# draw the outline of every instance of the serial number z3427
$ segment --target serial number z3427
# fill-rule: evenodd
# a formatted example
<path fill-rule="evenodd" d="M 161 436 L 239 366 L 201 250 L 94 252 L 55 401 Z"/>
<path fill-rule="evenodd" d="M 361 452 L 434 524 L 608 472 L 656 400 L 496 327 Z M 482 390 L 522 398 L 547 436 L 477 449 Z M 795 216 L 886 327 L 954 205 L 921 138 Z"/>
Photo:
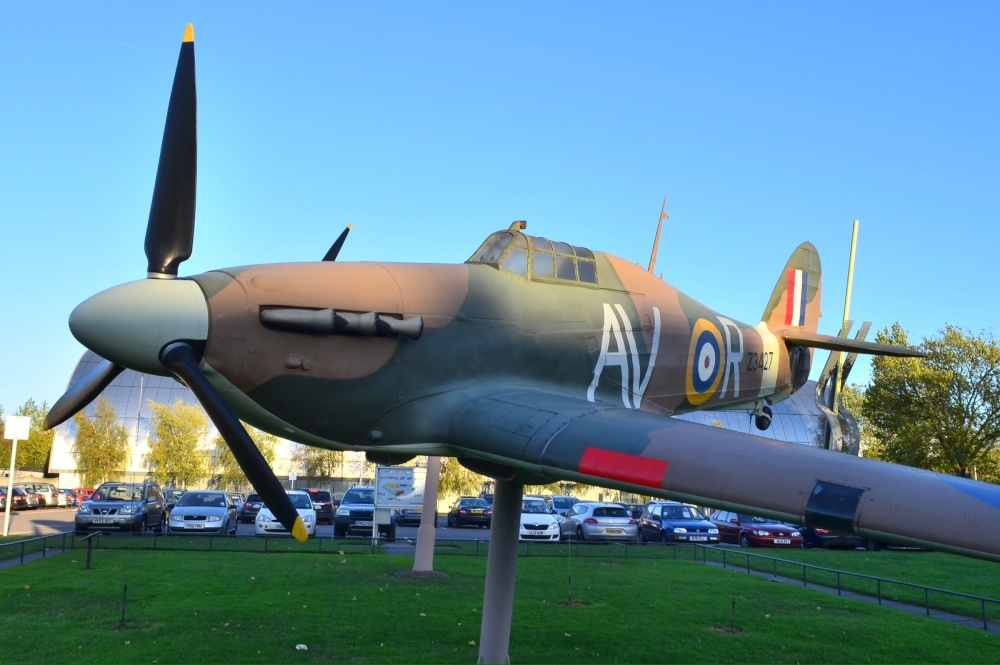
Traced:
<path fill-rule="evenodd" d="M 766 371 L 770 369 L 773 361 L 774 352 L 761 352 L 761 353 L 750 351 L 752 352 L 748 352 L 747 365 L 747 371 Z"/>

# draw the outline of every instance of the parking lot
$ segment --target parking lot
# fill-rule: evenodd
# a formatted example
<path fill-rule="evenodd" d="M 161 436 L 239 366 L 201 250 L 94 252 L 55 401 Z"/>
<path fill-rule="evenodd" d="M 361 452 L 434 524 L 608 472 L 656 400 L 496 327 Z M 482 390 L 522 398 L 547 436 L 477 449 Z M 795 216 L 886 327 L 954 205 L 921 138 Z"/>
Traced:
<path fill-rule="evenodd" d="M 73 531 L 76 508 L 48 508 L 35 510 L 17 511 L 11 513 L 12 522 L 9 535 L 44 535 Z M 490 529 L 471 527 L 448 528 L 446 515 L 438 515 L 437 537 L 452 540 L 474 540 L 489 541 Z M 401 527 L 397 528 L 397 539 L 416 539 L 418 527 Z M 317 526 L 317 538 L 333 538 L 333 525 L 322 523 Z M 254 526 L 251 522 L 246 524 L 240 523 L 237 536 L 254 537 Z"/>

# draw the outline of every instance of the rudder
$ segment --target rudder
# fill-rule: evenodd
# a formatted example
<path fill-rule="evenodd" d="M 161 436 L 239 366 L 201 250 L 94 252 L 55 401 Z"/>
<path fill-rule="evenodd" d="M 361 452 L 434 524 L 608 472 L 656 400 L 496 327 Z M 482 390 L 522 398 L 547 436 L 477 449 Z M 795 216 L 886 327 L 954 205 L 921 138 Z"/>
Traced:
<path fill-rule="evenodd" d="M 804 242 L 798 246 L 789 259 L 778 280 L 761 320 L 770 331 L 789 330 L 814 332 L 818 330 L 819 318 L 823 315 L 820 308 L 821 298 L 821 266 L 818 251 L 810 242 Z"/>

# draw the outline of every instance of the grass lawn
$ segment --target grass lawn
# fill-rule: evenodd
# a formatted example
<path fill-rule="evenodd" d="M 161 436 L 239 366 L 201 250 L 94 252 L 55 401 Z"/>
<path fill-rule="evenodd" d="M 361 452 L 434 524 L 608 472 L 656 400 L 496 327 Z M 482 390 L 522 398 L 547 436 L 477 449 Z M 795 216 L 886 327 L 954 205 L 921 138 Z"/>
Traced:
<path fill-rule="evenodd" d="M 86 570 L 84 549 L 0 571 L 0 590 L 7 610 L 0 619 L 0 660 L 34 662 L 152 663 L 477 662 L 486 557 L 439 553 L 434 566 L 445 578 L 397 577 L 412 567 L 412 558 L 324 544 L 324 553 L 291 552 L 267 554 L 214 547 L 212 551 L 177 551 L 162 548 L 168 540 L 179 546 L 184 539 L 160 539 L 156 550 L 146 549 L 153 539 L 120 539 L 115 544 L 142 541 L 144 546 L 94 551 L 92 570 Z M 584 555 L 571 557 L 572 549 L 558 546 L 520 558 L 510 651 L 512 662 L 591 663 L 624 662 L 870 663 L 1000 662 L 1000 635 L 974 630 L 682 559 L 657 558 L 641 547 L 625 559 L 602 547 L 580 548 Z M 962 577 L 949 562 L 970 560 L 940 554 L 948 559 L 928 566 Z M 832 555 L 888 556 L 884 562 L 914 553 L 828 552 Z M 972 574 L 995 573 L 995 564 L 973 561 Z M 125 595 L 125 624 L 120 626 Z"/>

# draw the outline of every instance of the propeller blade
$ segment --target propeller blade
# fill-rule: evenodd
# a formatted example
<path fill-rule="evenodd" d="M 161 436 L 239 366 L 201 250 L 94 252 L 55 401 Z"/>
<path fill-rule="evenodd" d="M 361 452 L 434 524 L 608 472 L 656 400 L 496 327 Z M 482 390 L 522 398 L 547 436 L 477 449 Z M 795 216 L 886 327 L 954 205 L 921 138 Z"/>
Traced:
<path fill-rule="evenodd" d="M 349 224 L 330 248 L 322 260 L 325 261 L 335 261 L 353 225 Z"/>
<path fill-rule="evenodd" d="M 179 264 L 191 256 L 193 244 L 195 213 L 197 169 L 197 111 L 193 25 L 187 24 L 179 56 L 168 107 L 145 241 L 145 251 L 148 261 L 148 277 L 172 278 L 177 276 Z"/>
<path fill-rule="evenodd" d="M 59 398 L 49 411 L 46 418 L 45 426 L 47 430 L 55 427 L 64 422 L 91 403 L 125 368 L 103 358 L 100 363 L 93 368 L 83 377 L 67 390 L 65 394 Z"/>
<path fill-rule="evenodd" d="M 305 526 L 284 489 L 273 473 L 270 467 L 232 410 L 219 393 L 200 370 L 194 349 L 186 343 L 176 341 L 166 346 L 161 353 L 161 361 L 195 394 L 231 450 L 236 460 L 263 501 L 282 524 L 298 541 L 305 542 L 308 537 Z"/>

